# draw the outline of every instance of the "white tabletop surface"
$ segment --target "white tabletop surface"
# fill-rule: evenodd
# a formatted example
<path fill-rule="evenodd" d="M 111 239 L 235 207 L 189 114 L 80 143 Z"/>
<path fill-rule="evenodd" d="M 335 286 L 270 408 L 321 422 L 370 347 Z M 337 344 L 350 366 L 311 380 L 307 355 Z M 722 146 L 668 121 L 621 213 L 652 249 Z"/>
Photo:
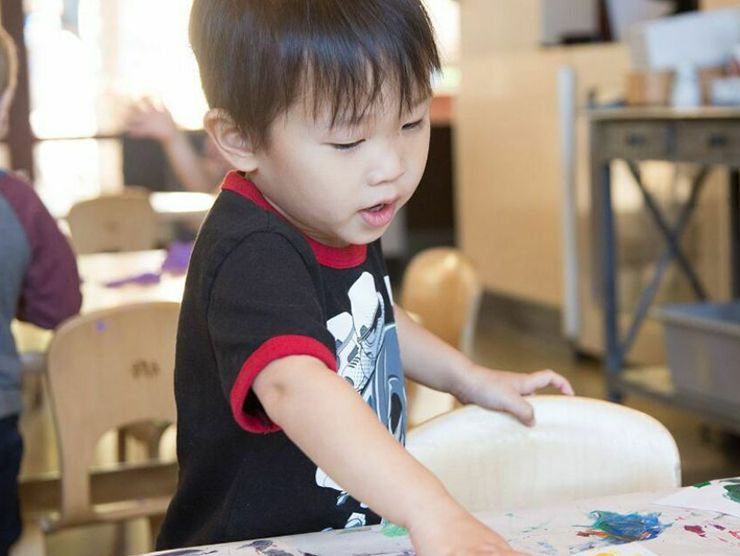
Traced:
<path fill-rule="evenodd" d="M 165 222 L 178 221 L 193 221 L 200 223 L 206 215 L 215 201 L 216 196 L 210 193 L 198 192 L 152 192 L 149 197 L 152 207 L 159 217 L 161 221 Z"/>
<path fill-rule="evenodd" d="M 139 284 L 133 283 L 111 288 L 105 284 L 145 273 L 159 273 L 167 253 L 163 249 L 131 252 L 82 255 L 78 257 L 78 267 L 82 283 L 83 303 L 81 313 L 85 313 L 128 303 L 151 301 L 181 301 L 185 282 L 185 274 L 162 273 L 158 283 Z M 53 333 L 28 324 L 15 321 L 12 326 L 19 352 L 34 352 L 45 351 Z"/>
<path fill-rule="evenodd" d="M 740 518 L 718 512 L 674 507 L 654 503 L 671 492 L 654 492 L 605 497 L 534 509 L 477 513 L 479 518 L 506 538 L 514 548 L 530 554 L 554 556 L 584 553 L 617 556 L 621 554 L 653 554 L 669 556 L 702 555 L 740 555 Z M 156 554 L 199 556 L 253 556 L 264 555 L 287 556 L 331 556 L 414 555 L 410 541 L 404 530 L 387 525 L 240 542 L 151 553 Z M 621 544 L 618 535 L 628 528 L 619 529 L 616 525 L 620 520 L 646 532 L 643 536 L 650 536 L 649 531 L 660 531 L 652 538 L 635 544 Z M 651 529 L 650 522 L 658 525 Z M 635 546 L 637 551 L 628 551 Z"/>

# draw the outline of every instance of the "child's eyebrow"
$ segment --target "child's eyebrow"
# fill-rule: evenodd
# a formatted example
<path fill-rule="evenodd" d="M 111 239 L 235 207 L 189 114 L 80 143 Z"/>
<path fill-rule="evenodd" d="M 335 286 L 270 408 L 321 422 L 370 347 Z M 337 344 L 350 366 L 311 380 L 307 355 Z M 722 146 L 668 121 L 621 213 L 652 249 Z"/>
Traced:
<path fill-rule="evenodd" d="M 367 110 L 362 113 L 358 119 L 352 118 L 352 114 L 339 114 L 332 119 L 331 114 L 325 117 L 320 119 L 322 126 L 327 130 L 332 130 L 338 128 L 344 128 L 351 129 L 360 127 L 367 122 L 373 120 L 380 112 L 376 110 Z M 431 100 L 431 94 L 421 99 L 402 111 L 402 117 L 408 117 Z"/>

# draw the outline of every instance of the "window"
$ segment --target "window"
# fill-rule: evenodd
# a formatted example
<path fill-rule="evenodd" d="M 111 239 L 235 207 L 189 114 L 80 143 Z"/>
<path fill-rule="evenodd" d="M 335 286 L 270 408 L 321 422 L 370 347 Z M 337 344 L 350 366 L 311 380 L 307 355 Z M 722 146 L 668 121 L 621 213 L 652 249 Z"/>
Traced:
<path fill-rule="evenodd" d="M 165 103 L 182 128 L 196 128 L 200 126 L 206 106 L 198 79 L 197 68 L 187 40 L 187 23 L 192 0 L 30 0 L 25 3 L 26 19 L 24 33 L 28 51 L 31 104 L 30 122 L 34 133 L 38 140 L 34 153 L 37 190 L 54 214 L 62 215 L 79 199 L 118 189 L 122 186 L 120 134 L 128 105 L 144 95 Z"/>
<path fill-rule="evenodd" d="M 81 199 L 120 189 L 123 185 L 120 136 L 129 104 L 145 95 L 163 103 L 180 126 L 186 129 L 199 129 L 207 106 L 200 85 L 196 63 L 188 42 L 187 29 L 192 0 L 24 0 L 25 22 L 24 34 L 28 53 L 32 131 L 38 140 L 34 148 L 34 171 L 37 190 L 54 215 L 64 215 L 72 204 Z M 434 21 L 445 68 L 436 85 L 442 91 L 454 91 L 459 80 L 457 65 L 459 57 L 459 7 L 456 0 L 424 0 Z"/>

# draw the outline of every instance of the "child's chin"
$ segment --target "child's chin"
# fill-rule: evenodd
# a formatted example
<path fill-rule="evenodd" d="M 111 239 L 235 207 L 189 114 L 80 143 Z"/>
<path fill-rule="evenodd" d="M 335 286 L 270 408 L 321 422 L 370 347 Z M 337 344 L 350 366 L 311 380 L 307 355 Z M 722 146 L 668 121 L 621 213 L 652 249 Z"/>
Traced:
<path fill-rule="evenodd" d="M 371 232 L 367 232 L 363 234 L 357 234 L 354 241 L 350 242 L 356 245 L 366 245 L 372 243 L 377 240 L 381 238 L 386 231 L 387 227 L 380 230 L 375 230 Z"/>

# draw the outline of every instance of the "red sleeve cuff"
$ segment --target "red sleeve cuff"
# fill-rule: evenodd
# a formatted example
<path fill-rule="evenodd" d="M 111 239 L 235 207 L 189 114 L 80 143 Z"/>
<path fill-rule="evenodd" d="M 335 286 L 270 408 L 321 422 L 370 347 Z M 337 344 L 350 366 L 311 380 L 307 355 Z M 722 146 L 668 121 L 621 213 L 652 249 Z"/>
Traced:
<path fill-rule="evenodd" d="M 249 432 L 258 433 L 267 433 L 280 431 L 280 427 L 271 422 L 265 414 L 249 414 L 245 412 L 244 405 L 256 376 L 269 364 L 278 359 L 294 355 L 306 355 L 315 357 L 324 363 L 327 367 L 336 372 L 337 368 L 336 357 L 324 344 L 312 337 L 296 335 L 284 335 L 271 338 L 262 344 L 244 363 L 241 368 L 230 393 L 230 400 L 233 417 L 240 426 Z"/>

